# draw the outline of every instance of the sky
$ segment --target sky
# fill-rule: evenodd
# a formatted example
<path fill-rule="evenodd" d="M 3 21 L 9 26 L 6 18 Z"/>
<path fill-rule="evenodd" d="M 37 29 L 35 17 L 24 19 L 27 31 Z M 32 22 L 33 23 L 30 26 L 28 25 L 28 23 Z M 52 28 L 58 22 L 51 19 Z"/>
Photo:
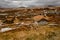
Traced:
<path fill-rule="evenodd" d="M 59 6 L 60 4 L 60 0 L 0 0 L 0 7 L 5 8 L 9 8 L 22 7 L 28 7 L 37 6 L 41 6 L 50 5 Z"/>

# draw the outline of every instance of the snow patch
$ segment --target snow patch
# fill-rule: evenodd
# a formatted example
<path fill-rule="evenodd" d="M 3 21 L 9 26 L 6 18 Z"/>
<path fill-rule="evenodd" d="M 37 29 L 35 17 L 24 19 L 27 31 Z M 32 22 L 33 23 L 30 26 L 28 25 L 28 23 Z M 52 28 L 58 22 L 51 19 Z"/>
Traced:
<path fill-rule="evenodd" d="M 15 28 L 2 28 L 0 31 L 1 32 L 5 32 L 13 29 Z"/>

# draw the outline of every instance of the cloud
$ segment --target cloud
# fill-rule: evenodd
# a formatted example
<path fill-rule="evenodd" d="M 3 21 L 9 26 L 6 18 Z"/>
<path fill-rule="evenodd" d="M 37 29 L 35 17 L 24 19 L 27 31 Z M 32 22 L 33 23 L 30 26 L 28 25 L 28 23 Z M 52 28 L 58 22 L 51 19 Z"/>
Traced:
<path fill-rule="evenodd" d="M 60 6 L 60 0 L 0 0 L 0 7 L 8 8 L 21 7 L 29 7 L 34 6 L 38 6 L 51 5 L 56 5 Z"/>

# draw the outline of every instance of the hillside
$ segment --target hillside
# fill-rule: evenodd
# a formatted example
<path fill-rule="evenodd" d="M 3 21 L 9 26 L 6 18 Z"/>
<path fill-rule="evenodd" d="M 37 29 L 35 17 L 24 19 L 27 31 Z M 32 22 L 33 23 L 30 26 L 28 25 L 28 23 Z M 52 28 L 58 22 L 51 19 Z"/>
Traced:
<path fill-rule="evenodd" d="M 13 8 L 15 9 L 9 8 L 1 8 L 0 11 L 0 40 L 60 40 L 60 7 L 53 7 L 39 8 L 41 7 L 37 8 L 39 7 L 36 7 L 32 8 Z M 3 28 L 10 28 L 10 30 L 5 30 L 7 31 L 3 30 Z"/>

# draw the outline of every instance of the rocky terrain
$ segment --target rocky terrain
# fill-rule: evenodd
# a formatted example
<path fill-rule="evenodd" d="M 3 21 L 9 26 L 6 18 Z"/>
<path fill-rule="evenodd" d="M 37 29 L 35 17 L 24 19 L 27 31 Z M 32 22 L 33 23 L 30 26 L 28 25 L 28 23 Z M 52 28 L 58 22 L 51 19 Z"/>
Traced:
<path fill-rule="evenodd" d="M 60 7 L 52 7 L 42 8 L 38 7 L 40 8 L 36 7 L 38 8 L 34 7 L 36 8 L 18 8 L 12 9 L 6 8 L 8 9 L 1 8 L 0 11 L 0 40 L 60 40 L 60 17 L 59 19 L 60 15 Z M 9 30 L 5 30 L 7 31 L 3 30 L 3 28 L 9 28 Z"/>

